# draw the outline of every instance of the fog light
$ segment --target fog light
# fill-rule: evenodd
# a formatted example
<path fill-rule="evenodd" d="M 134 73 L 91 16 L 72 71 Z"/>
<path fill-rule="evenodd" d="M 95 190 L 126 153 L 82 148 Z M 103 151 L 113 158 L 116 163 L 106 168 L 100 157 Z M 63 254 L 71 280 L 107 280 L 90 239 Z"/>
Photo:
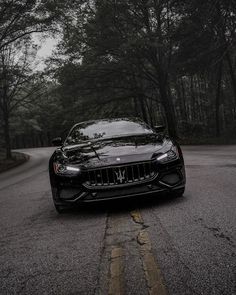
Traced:
<path fill-rule="evenodd" d="M 179 174 L 177 173 L 171 173 L 173 174 L 168 174 L 162 177 L 161 180 L 162 182 L 167 184 L 169 185 L 173 185 L 177 184 L 180 180 L 181 179 Z"/>

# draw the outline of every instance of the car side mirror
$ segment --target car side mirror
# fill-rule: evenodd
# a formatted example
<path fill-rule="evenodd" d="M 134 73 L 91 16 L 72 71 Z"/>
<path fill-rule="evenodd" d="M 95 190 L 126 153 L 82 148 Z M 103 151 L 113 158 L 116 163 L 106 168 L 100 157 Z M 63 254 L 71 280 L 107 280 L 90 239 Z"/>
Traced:
<path fill-rule="evenodd" d="M 154 126 L 154 129 L 156 133 L 159 133 L 164 132 L 164 131 L 166 127 L 165 125 L 157 125 L 159 126 Z"/>
<path fill-rule="evenodd" d="M 61 137 L 57 137 L 57 138 L 52 139 L 52 142 L 53 146 L 61 146 L 62 144 L 62 138 Z"/>

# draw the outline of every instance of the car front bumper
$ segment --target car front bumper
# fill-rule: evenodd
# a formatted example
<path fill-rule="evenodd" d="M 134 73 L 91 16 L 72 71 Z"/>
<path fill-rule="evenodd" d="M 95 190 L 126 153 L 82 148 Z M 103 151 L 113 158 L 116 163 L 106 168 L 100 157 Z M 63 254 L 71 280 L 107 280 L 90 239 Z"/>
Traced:
<path fill-rule="evenodd" d="M 184 165 L 179 165 L 169 169 L 161 171 L 155 178 L 150 181 L 146 182 L 127 185 L 123 185 L 115 186 L 104 188 L 96 187 L 98 188 L 88 188 L 83 185 L 63 185 L 63 183 L 56 187 L 52 188 L 54 203 L 57 205 L 62 205 L 73 206 L 73 204 L 80 203 L 93 202 L 132 197 L 146 195 L 154 194 L 173 193 L 185 187 L 185 183 L 186 181 Z"/>

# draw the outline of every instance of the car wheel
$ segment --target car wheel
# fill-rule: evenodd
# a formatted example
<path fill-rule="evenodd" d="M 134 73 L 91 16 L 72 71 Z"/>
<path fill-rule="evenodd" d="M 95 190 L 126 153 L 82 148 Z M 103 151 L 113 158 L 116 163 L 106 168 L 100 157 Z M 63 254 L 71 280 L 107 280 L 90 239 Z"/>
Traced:
<path fill-rule="evenodd" d="M 63 206 L 54 204 L 56 211 L 60 214 L 62 214 L 66 212 L 66 208 Z"/>
<path fill-rule="evenodd" d="M 181 188 L 183 189 L 176 190 L 173 194 L 174 197 L 179 198 L 183 196 L 185 189 L 186 188 Z"/>

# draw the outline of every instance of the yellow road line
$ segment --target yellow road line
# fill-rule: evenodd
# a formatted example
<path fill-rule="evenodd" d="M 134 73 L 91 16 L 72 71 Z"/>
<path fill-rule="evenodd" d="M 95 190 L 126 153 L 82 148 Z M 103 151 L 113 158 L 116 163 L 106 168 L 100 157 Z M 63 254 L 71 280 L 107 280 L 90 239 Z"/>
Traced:
<path fill-rule="evenodd" d="M 114 246 L 112 249 L 111 256 L 110 272 L 109 291 L 109 295 L 120 295 L 124 294 L 123 283 L 123 258 L 123 248 L 122 248 L 118 246 Z"/>
<path fill-rule="evenodd" d="M 138 210 L 134 210 L 130 212 L 131 216 L 136 223 L 143 224 L 143 220 L 141 215 L 139 211 Z"/>
<path fill-rule="evenodd" d="M 148 290 L 150 295 L 167 295 L 168 293 L 163 281 L 163 277 L 162 277 L 160 269 L 152 252 L 151 242 L 148 233 L 145 229 L 141 229 L 139 233 L 138 232 L 137 241 L 140 246 L 140 250 L 143 267 L 147 283 L 149 290 Z M 143 220 L 141 215 L 139 211 L 137 210 L 131 212 L 131 215 L 134 221 L 137 223 L 143 224 Z"/>

